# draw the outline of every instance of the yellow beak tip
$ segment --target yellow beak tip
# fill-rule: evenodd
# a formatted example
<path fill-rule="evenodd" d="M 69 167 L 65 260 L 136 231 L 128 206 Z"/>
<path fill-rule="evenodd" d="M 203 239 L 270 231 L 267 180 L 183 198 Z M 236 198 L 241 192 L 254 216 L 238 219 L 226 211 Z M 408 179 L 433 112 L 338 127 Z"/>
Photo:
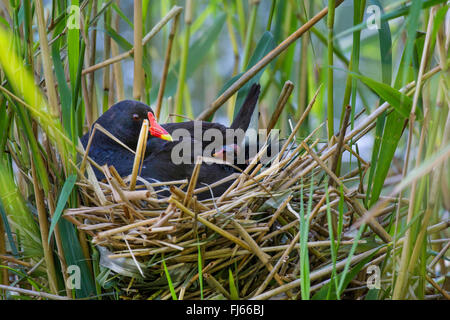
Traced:
<path fill-rule="evenodd" d="M 164 134 L 160 136 L 161 139 L 171 142 L 173 142 L 173 138 L 172 137 L 170 134 Z"/>

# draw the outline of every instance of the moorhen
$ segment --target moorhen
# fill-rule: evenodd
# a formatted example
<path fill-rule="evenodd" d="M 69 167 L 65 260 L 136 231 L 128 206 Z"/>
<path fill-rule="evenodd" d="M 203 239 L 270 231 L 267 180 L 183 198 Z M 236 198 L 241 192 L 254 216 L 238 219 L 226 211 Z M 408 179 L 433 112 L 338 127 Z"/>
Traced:
<path fill-rule="evenodd" d="M 169 181 L 190 178 L 194 167 L 196 155 L 192 154 L 190 163 L 181 163 L 177 164 L 172 161 L 172 149 L 180 143 L 192 146 L 200 141 L 195 140 L 194 130 L 196 124 L 200 124 L 202 133 L 211 128 L 217 129 L 222 133 L 223 139 L 222 145 L 225 145 L 227 134 L 231 133 L 230 129 L 241 129 L 245 132 L 249 125 L 251 117 L 255 108 L 260 91 L 260 85 L 254 84 L 251 88 L 248 95 L 230 128 L 218 123 L 189 121 L 180 123 L 170 123 L 159 125 L 155 119 L 152 108 L 138 101 L 127 100 L 116 103 L 95 122 L 99 124 L 133 151 L 136 147 L 143 119 L 148 118 L 150 124 L 146 152 L 140 176 L 147 180 Z M 113 165 L 121 177 L 131 173 L 134 159 L 134 154 L 103 133 L 97 130 L 93 138 L 89 152 L 89 156 L 100 165 Z M 224 178 L 235 172 L 231 166 L 213 163 L 209 164 L 204 163 L 201 167 L 196 185 L 200 187 L 206 184 L 211 184 Z M 173 143 L 171 135 L 177 129 L 184 129 L 192 136 L 188 138 L 183 138 Z M 213 189 L 214 197 L 222 194 L 231 182 L 219 186 Z M 84 147 L 88 144 L 90 133 L 85 134 L 81 140 Z M 201 139 L 201 151 L 211 142 Z M 104 178 L 103 173 L 94 168 L 95 173 L 98 179 Z M 209 198 L 210 192 L 205 192 L 199 195 L 199 199 Z"/>
<path fill-rule="evenodd" d="M 151 108 L 141 102 L 130 100 L 124 100 L 113 105 L 101 116 L 95 122 L 91 129 L 81 139 L 84 148 L 86 148 L 94 128 L 95 124 L 99 124 L 116 138 L 132 150 L 136 149 L 143 120 L 148 118 L 148 112 L 153 112 Z M 88 155 L 98 164 L 102 166 L 106 164 L 114 166 L 120 176 L 125 176 L 131 173 L 135 155 L 131 152 L 99 130 L 96 130 L 92 140 Z M 149 124 L 149 136 L 148 140 L 172 141 L 172 138 L 168 132 L 155 121 Z M 98 180 L 104 179 L 104 174 L 94 167 L 94 171 Z"/>

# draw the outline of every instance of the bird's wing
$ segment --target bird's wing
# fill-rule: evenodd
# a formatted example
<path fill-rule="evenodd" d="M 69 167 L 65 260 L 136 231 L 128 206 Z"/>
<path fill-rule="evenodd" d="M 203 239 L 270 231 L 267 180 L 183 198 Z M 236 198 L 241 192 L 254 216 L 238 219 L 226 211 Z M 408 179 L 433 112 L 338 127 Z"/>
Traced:
<path fill-rule="evenodd" d="M 232 129 L 241 129 L 246 132 L 248 128 L 257 103 L 260 92 L 260 85 L 255 83 L 251 87 L 247 96 L 244 102 L 232 123 L 230 127 Z"/>

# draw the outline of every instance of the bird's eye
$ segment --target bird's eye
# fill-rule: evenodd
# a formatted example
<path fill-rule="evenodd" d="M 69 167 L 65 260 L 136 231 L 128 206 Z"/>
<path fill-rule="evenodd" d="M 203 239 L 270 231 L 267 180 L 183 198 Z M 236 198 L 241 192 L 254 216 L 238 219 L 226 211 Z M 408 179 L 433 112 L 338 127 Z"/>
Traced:
<path fill-rule="evenodd" d="M 133 114 L 132 117 L 134 121 L 139 121 L 140 120 L 140 116 L 137 114 Z"/>

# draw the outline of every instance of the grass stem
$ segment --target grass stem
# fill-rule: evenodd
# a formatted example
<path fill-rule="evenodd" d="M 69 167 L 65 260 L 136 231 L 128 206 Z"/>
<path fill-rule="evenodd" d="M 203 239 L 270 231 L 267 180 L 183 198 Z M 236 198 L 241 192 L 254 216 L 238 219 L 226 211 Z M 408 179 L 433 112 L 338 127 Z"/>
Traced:
<path fill-rule="evenodd" d="M 183 114 L 183 100 L 185 107 L 185 112 L 188 117 L 192 117 L 193 115 L 192 110 L 188 108 L 189 104 L 184 98 L 185 96 L 184 92 L 186 84 L 186 77 L 189 49 L 190 36 L 192 20 L 192 10 L 193 0 L 186 0 L 185 17 L 185 30 L 181 55 L 181 59 L 179 73 L 175 103 L 175 112 L 178 114 Z M 182 121 L 178 117 L 176 121 Z"/>
<path fill-rule="evenodd" d="M 134 57 L 133 96 L 134 100 L 139 100 L 143 99 L 143 94 L 144 73 L 142 64 L 143 62 L 143 46 L 142 42 L 143 34 L 142 9 L 142 0 L 135 0 L 134 3 L 134 13 L 133 17 L 134 27 L 134 45 L 133 49 Z"/>
<path fill-rule="evenodd" d="M 170 63 L 173 44 L 178 23 L 179 15 L 176 15 L 172 23 L 165 55 L 164 64 L 161 80 L 158 93 L 155 111 L 156 120 L 157 118 L 159 121 L 161 110 L 163 97 L 167 79 Z M 168 113 L 171 112 L 167 109 Z"/>
<path fill-rule="evenodd" d="M 327 125 L 328 133 L 328 141 L 330 142 L 334 134 L 334 110 L 333 93 L 334 89 L 333 74 L 333 36 L 334 32 L 333 31 L 335 15 L 335 0 L 329 0 L 328 3 L 327 28 L 328 29 L 327 46 L 328 69 L 327 76 L 327 111 L 328 127 Z"/>

